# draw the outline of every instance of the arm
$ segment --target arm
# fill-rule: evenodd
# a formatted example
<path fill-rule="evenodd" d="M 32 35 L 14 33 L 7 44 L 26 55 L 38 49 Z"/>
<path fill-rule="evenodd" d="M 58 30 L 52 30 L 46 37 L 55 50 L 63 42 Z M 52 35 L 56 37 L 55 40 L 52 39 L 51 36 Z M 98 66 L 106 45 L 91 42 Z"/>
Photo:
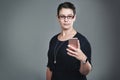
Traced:
<path fill-rule="evenodd" d="M 81 64 L 79 72 L 80 70 L 81 74 L 86 75 L 91 71 L 91 65 L 88 60 L 86 63 L 82 63 L 83 62 L 85 61 L 87 57 L 86 57 L 84 53 L 79 49 L 75 51 L 73 51 L 69 49 L 67 49 L 68 53 L 67 54 L 76 58 L 79 60 L 80 60 L 81 63 L 80 63 Z M 69 47 L 73 49 L 72 46 L 69 46 Z"/>
<path fill-rule="evenodd" d="M 83 75 L 87 75 L 91 70 L 92 69 L 91 65 L 87 59 L 87 62 L 85 62 L 87 58 L 83 53 L 83 56 L 85 56 L 85 59 L 82 59 L 80 60 L 81 64 L 80 62 L 81 65 L 79 70 Z M 83 63 L 84 62 L 86 63 Z"/>
<path fill-rule="evenodd" d="M 51 80 L 52 73 L 48 67 L 47 66 L 46 73 L 46 80 Z"/>
<path fill-rule="evenodd" d="M 80 61 L 81 63 L 80 62 L 81 65 L 79 70 L 81 74 L 86 75 L 91 71 L 91 65 L 88 60 L 86 63 L 82 63 L 86 61 L 87 57 L 82 51 L 80 48 L 80 44 L 78 39 L 78 48 L 73 47 L 69 45 L 68 44 L 67 52 L 68 50 L 67 54 L 74 57 Z"/>

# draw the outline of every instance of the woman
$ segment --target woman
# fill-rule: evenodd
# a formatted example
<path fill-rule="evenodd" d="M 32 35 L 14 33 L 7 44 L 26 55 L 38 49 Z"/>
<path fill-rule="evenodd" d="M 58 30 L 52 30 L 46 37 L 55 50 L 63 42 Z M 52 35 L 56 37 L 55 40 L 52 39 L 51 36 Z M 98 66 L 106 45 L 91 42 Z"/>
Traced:
<path fill-rule="evenodd" d="M 73 24 L 76 19 L 76 11 L 75 7 L 72 3 L 68 2 L 64 2 L 59 5 L 57 9 L 57 17 L 61 27 L 61 32 L 52 37 L 52 39 L 50 41 L 48 53 L 48 61 L 46 73 L 46 80 L 87 80 L 86 77 L 86 76 L 91 70 L 91 48 L 89 43 L 87 39 L 81 34 L 74 29 Z M 78 48 L 76 48 L 68 44 L 69 39 L 72 39 L 70 38 L 75 38 L 79 39 L 77 41 Z"/>

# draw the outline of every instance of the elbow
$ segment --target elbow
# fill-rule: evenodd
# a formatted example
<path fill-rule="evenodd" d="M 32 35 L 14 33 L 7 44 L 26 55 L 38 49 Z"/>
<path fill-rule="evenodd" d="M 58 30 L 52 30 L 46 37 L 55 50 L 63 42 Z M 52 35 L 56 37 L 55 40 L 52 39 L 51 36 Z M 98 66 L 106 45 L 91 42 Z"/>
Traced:
<path fill-rule="evenodd" d="M 86 70 L 84 71 L 80 71 L 81 74 L 86 76 L 87 75 L 90 73 L 90 70 Z"/>
<path fill-rule="evenodd" d="M 91 72 L 92 68 L 91 70 L 91 66 L 85 69 L 80 69 L 80 72 L 81 74 L 86 76 L 87 75 Z"/>

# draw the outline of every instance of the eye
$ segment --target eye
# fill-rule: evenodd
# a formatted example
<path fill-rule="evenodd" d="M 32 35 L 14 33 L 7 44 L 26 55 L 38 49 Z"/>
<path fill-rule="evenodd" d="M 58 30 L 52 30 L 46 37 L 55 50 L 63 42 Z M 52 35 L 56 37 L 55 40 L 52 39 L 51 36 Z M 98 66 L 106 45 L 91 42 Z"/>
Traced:
<path fill-rule="evenodd" d="M 67 16 L 68 19 L 72 19 L 74 17 L 72 16 Z"/>
<path fill-rule="evenodd" d="M 65 18 L 67 16 L 60 16 L 60 18 Z"/>
<path fill-rule="evenodd" d="M 63 15 L 59 15 L 58 18 L 61 19 L 67 19 L 65 18 L 69 19 L 73 19 L 75 17 L 72 15 L 65 16 Z"/>

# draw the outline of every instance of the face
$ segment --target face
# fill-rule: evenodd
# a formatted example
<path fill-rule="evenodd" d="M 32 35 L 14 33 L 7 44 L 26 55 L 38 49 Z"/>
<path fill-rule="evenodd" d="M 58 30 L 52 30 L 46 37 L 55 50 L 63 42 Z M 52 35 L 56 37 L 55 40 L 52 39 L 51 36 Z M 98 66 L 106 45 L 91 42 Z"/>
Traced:
<path fill-rule="evenodd" d="M 62 29 L 67 30 L 65 29 L 69 29 L 73 27 L 73 24 L 76 18 L 76 16 L 74 14 L 72 9 L 67 8 L 63 8 L 59 11 L 58 20 Z"/>

